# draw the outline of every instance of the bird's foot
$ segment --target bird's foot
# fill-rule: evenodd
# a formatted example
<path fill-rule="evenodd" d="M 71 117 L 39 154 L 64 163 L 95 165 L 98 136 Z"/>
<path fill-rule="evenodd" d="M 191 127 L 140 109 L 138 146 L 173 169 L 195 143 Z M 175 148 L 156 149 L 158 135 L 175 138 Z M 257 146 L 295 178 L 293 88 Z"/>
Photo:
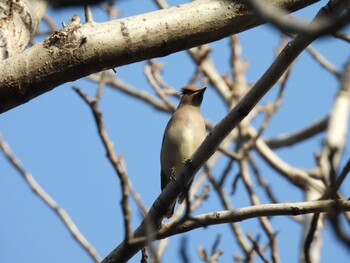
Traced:
<path fill-rule="evenodd" d="M 183 165 L 187 165 L 185 164 L 190 163 L 192 162 L 192 159 L 190 158 L 186 158 L 185 160 L 184 158 Z"/>
<path fill-rule="evenodd" d="M 176 178 L 176 174 L 174 168 L 171 169 L 171 174 L 169 178 L 169 180 L 175 180 Z"/>

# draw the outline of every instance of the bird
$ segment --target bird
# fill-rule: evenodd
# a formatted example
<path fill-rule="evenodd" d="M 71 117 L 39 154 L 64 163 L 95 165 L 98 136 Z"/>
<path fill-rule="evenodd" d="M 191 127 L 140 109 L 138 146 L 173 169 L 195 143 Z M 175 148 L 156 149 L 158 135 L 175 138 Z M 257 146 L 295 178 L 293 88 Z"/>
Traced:
<path fill-rule="evenodd" d="M 181 98 L 178 106 L 167 124 L 164 132 L 160 154 L 161 172 L 161 190 L 163 190 L 169 182 L 175 178 L 177 174 L 181 169 L 183 165 L 193 154 L 204 140 L 206 136 L 205 121 L 200 111 L 200 108 L 206 88 L 198 88 L 189 84 L 181 89 Z M 166 213 L 166 218 L 171 218 L 174 212 L 175 202 Z M 177 201 L 181 204 L 185 198 L 186 194 L 185 193 L 181 193 Z M 192 180 L 188 186 L 188 190 L 192 184 Z"/>

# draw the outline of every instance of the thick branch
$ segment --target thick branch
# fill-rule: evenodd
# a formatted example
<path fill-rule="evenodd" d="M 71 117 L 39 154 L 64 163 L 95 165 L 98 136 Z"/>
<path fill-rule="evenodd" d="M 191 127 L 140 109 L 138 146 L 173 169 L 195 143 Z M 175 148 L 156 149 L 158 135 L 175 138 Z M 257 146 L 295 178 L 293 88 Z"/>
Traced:
<path fill-rule="evenodd" d="M 38 25 L 45 13 L 47 4 L 43 1 L 39 0 L 23 1 L 25 0 L 18 0 L 16 1 L 0 1 L 1 18 L 0 29 L 0 59 L 4 59 L 19 54 L 24 50 L 33 34 L 36 30 Z"/>
<path fill-rule="evenodd" d="M 300 36 L 289 43 L 263 75 L 250 90 L 237 104 L 228 115 L 223 118 L 214 128 L 189 161 L 185 165 L 178 175 L 176 180 L 171 181 L 158 197 L 157 199 L 139 227 L 134 231 L 134 238 L 144 237 L 146 233 L 146 229 L 158 227 L 168 208 L 177 198 L 182 188 L 181 186 L 186 185 L 192 180 L 195 174 L 200 168 L 214 153 L 220 144 L 225 138 L 249 113 L 258 102 L 273 86 L 280 78 L 294 60 L 314 39 L 313 37 L 304 36 Z M 103 263 L 118 262 L 124 262 L 131 258 L 131 257 L 147 243 L 145 242 L 129 244 L 125 242 L 122 243 L 104 259 Z"/>
<path fill-rule="evenodd" d="M 46 40 L 26 50 L 22 54 L 7 59 L 0 64 L 0 113 L 22 104 L 64 83 L 75 80 L 93 73 L 143 60 L 166 55 L 202 44 L 214 41 L 245 30 L 261 24 L 261 20 L 246 6 L 235 1 L 219 0 L 199 0 L 166 9 L 104 23 L 88 23 L 83 25 L 76 21 L 67 25 L 60 31 L 56 32 Z M 268 0 L 270 2 L 281 6 L 292 12 L 314 3 L 319 0 Z"/>

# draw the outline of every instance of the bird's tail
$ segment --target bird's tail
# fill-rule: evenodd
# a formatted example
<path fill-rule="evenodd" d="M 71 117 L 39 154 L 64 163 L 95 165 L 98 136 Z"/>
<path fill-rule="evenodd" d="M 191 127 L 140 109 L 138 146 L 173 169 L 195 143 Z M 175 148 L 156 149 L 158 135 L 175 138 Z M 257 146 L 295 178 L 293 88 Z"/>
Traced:
<path fill-rule="evenodd" d="M 179 195 L 178 202 L 178 204 L 182 204 L 183 202 L 186 198 L 186 194 L 182 193 Z"/>

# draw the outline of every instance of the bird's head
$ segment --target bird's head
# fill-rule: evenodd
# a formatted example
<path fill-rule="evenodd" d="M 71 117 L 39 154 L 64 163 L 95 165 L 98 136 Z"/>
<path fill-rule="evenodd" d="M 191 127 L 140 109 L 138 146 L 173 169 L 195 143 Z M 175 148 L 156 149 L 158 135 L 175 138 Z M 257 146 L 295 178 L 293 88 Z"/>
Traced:
<path fill-rule="evenodd" d="M 186 86 L 181 89 L 181 94 L 182 96 L 180 102 L 180 106 L 183 105 L 191 105 L 199 108 L 202 102 L 204 93 L 206 89 L 206 87 L 202 88 L 198 88 L 193 86 L 188 85 L 190 86 Z"/>

